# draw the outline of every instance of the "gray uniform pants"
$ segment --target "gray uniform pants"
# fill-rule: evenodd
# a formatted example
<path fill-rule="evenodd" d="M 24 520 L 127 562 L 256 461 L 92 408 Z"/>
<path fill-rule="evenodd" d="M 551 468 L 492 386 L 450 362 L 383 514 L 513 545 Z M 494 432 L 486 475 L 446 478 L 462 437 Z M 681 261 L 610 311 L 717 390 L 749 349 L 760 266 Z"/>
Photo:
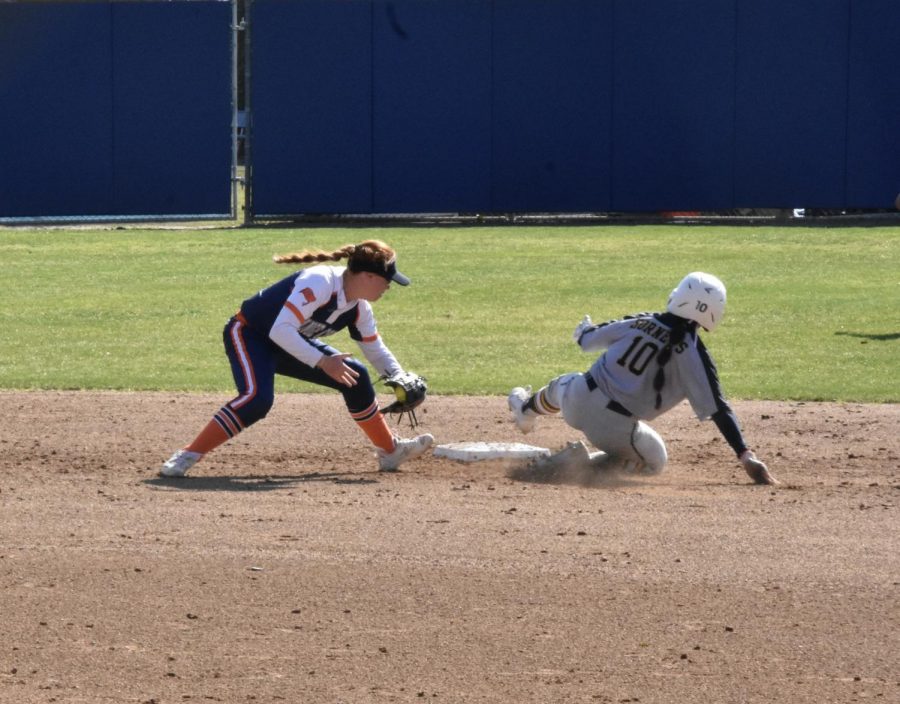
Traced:
<path fill-rule="evenodd" d="M 582 374 L 570 373 L 553 379 L 544 390 L 547 401 L 560 409 L 567 424 L 583 433 L 592 444 L 608 456 L 606 462 L 624 470 L 654 474 L 662 471 L 667 461 L 666 445 L 660 435 L 645 422 L 609 409 L 610 399 L 598 389 L 591 390 Z"/>

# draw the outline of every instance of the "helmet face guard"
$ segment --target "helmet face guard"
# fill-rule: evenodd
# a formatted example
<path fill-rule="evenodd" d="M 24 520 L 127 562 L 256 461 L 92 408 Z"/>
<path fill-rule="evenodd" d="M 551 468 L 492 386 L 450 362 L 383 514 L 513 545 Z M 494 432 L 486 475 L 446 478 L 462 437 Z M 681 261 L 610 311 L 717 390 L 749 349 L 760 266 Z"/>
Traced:
<path fill-rule="evenodd" d="M 672 292 L 667 302 L 667 311 L 679 316 L 696 322 L 708 331 L 713 331 L 723 319 L 726 300 L 726 290 L 724 284 L 715 276 L 701 272 L 694 272 L 687 275 Z"/>

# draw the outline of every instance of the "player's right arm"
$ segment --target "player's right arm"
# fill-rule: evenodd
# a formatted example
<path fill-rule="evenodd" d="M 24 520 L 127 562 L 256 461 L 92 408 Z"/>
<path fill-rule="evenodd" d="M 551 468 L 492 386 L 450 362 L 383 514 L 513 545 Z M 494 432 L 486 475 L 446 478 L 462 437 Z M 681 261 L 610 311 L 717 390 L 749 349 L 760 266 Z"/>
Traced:
<path fill-rule="evenodd" d="M 627 319 L 610 321 L 594 325 L 587 325 L 578 336 L 577 343 L 584 352 L 598 351 L 607 348 L 617 340 L 624 336 L 633 324 L 633 319 Z"/>
<path fill-rule="evenodd" d="M 292 356 L 311 367 L 317 366 L 325 355 L 305 339 L 299 332 L 300 326 L 309 319 L 316 310 L 328 302 L 332 294 L 332 287 L 327 278 L 321 275 L 304 271 L 296 279 L 291 293 L 285 301 L 269 332 L 270 339 Z"/>

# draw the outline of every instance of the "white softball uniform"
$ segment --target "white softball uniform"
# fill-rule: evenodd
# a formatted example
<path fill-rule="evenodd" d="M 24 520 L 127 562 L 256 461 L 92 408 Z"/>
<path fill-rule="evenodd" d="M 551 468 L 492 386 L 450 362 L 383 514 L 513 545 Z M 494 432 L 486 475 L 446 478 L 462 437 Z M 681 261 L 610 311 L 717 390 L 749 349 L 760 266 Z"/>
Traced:
<path fill-rule="evenodd" d="M 667 460 L 664 441 L 645 421 L 654 419 L 687 398 L 699 420 L 713 417 L 735 451 L 746 449 L 735 419 L 721 391 L 715 366 L 704 345 L 693 328 L 675 348 L 665 368 L 665 383 L 659 391 L 659 406 L 653 382 L 659 368 L 657 357 L 668 342 L 676 317 L 669 313 L 647 313 L 593 326 L 585 330 L 577 343 L 585 351 L 606 350 L 585 374 L 568 374 L 558 377 L 542 390 L 536 402 L 548 412 L 560 408 L 567 423 L 582 432 L 596 447 L 630 468 L 654 473 L 662 470 Z"/>

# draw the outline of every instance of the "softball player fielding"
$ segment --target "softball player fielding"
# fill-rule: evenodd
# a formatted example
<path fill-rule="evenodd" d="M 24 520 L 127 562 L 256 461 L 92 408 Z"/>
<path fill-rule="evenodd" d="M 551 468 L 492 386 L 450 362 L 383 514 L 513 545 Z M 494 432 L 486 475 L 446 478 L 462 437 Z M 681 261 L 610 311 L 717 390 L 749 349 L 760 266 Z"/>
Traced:
<path fill-rule="evenodd" d="M 401 463 L 425 453 L 434 440 L 429 433 L 405 440 L 394 436 L 380 411 L 372 381 L 365 365 L 319 340 L 346 328 L 370 364 L 384 377 L 404 371 L 379 335 L 370 302 L 379 300 L 393 282 L 406 287 L 411 281 L 397 270 L 395 251 L 382 241 L 369 240 L 328 253 L 314 250 L 274 257 L 275 263 L 305 263 L 348 260 L 347 266 L 316 265 L 295 272 L 244 301 L 239 310 L 225 325 L 223 337 L 238 395 L 222 407 L 190 444 L 174 453 L 159 471 L 165 477 L 181 477 L 206 454 L 266 416 L 274 403 L 274 377 L 279 374 L 333 388 L 342 394 L 350 415 L 375 446 L 380 471 L 395 471 Z"/>
<path fill-rule="evenodd" d="M 778 484 L 768 469 L 745 444 L 737 418 L 722 393 L 715 365 L 698 334 L 699 327 L 712 332 L 724 316 L 726 288 L 718 278 L 704 272 L 689 273 L 670 294 L 665 313 L 643 313 L 596 325 L 586 315 L 573 332 L 573 338 L 583 351 L 605 350 L 587 372 L 561 375 L 532 395 L 529 388 L 515 387 L 507 399 L 516 425 L 523 434 L 531 431 L 538 416 L 562 413 L 568 425 L 583 432 L 589 441 L 601 452 L 592 465 L 654 474 L 662 471 L 668 459 L 664 441 L 648 423 L 687 398 L 699 420 L 712 419 L 753 481 L 759 484 Z"/>

